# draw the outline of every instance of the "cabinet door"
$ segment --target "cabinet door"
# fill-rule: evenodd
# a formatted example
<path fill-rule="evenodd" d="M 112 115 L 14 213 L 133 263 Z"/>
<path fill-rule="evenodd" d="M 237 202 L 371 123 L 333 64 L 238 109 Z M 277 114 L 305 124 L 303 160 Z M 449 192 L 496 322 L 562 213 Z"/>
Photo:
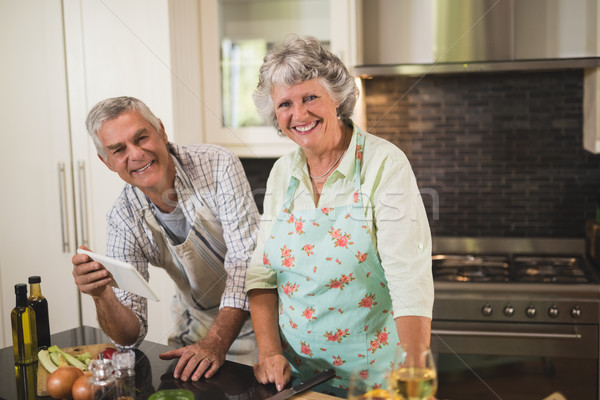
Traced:
<path fill-rule="evenodd" d="M 201 105 L 205 142 L 223 145 L 242 157 L 277 157 L 295 149 L 296 145 L 285 137 L 279 136 L 274 128 L 260 121 L 251 98 L 252 93 L 258 81 L 258 69 L 267 50 L 289 34 L 312 35 L 324 42 L 351 67 L 356 62 L 357 54 L 356 14 L 361 2 L 357 0 L 261 0 L 249 1 L 226 0 L 203 0 L 198 2 L 200 19 L 199 25 L 202 73 Z M 180 13 L 181 21 L 191 21 L 198 13 Z M 186 27 L 192 23 L 174 26 L 175 31 L 180 30 L 183 38 Z M 175 54 L 173 61 L 175 66 L 182 63 Z M 174 7 L 186 7 L 180 3 Z M 186 33 L 190 38 L 191 30 Z"/>
<path fill-rule="evenodd" d="M 51 329 L 52 333 L 75 327 L 79 324 L 78 290 L 73 283 L 71 257 L 75 247 L 75 233 L 72 182 L 72 171 L 62 13 L 60 0 L 32 0 L 26 1 L 0 1 L 0 48 L 4 49 L 0 66 L 0 115 L 3 122 L 3 144 L 0 148 L 0 168 L 2 179 L 2 195 L 0 199 L 0 238 L 1 332 L 0 342 L 4 347 L 12 344 L 9 314 L 15 302 L 14 283 L 25 282 L 32 275 L 41 275 L 43 294 L 48 298 Z"/>
<path fill-rule="evenodd" d="M 85 130 L 84 121 L 90 108 L 105 98 L 126 95 L 138 98 L 145 102 L 162 121 L 170 140 L 177 139 L 177 132 L 173 132 L 171 82 L 178 82 L 179 77 L 171 71 L 170 63 L 169 2 L 165 0 L 127 0 L 64 0 L 65 26 L 70 99 L 79 99 L 70 102 L 72 129 L 73 156 L 76 168 L 75 185 L 85 187 L 87 195 L 88 233 L 94 252 L 106 253 L 106 215 L 124 186 L 124 182 L 98 159 L 95 149 Z M 165 344 L 171 324 L 162 322 L 171 320 L 169 309 L 170 299 L 174 294 L 173 282 L 162 269 L 150 267 L 150 283 L 161 299 L 159 303 L 148 300 L 149 328 L 147 339 Z M 81 295 L 83 325 L 97 326 L 95 307 L 90 296 Z M 79 175 L 79 165 L 85 165 L 85 170 Z M 80 200 L 77 194 L 76 201 L 85 205 L 85 200 Z M 78 176 L 88 177 L 87 181 L 80 180 Z M 78 235 L 85 227 L 78 228 Z"/>

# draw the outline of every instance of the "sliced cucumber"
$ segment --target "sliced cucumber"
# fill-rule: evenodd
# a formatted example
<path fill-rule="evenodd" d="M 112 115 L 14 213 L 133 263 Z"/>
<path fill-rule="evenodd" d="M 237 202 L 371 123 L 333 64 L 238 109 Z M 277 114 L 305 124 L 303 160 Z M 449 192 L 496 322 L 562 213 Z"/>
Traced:
<path fill-rule="evenodd" d="M 44 349 L 44 350 L 39 351 L 38 356 L 38 358 L 42 364 L 45 369 L 50 373 L 54 372 L 58 367 L 53 363 L 50 357 L 49 351 Z"/>
<path fill-rule="evenodd" d="M 65 359 L 69 365 L 76 367 L 80 369 L 85 372 L 87 371 L 87 367 L 86 365 L 69 354 L 62 351 L 62 355 Z"/>

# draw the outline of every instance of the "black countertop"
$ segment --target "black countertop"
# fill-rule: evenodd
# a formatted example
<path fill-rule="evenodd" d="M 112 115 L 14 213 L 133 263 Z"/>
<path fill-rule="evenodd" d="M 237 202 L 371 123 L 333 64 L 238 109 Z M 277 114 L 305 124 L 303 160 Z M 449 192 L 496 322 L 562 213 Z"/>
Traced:
<path fill-rule="evenodd" d="M 153 393 L 159 390 L 180 388 L 194 392 L 195 399 L 206 399 L 215 400 L 226 399 L 249 400 L 262 400 L 276 393 L 274 386 L 259 384 L 254 377 L 252 367 L 227 361 L 215 376 L 209 379 L 202 379 L 197 382 L 184 382 L 173 378 L 172 373 L 178 360 L 162 360 L 157 356 L 171 347 L 145 340 L 136 351 L 136 386 L 139 390 L 136 400 L 146 399 Z M 3 372 L 0 376 L 0 399 L 11 400 L 26 398 L 21 391 L 17 391 L 17 385 L 24 387 L 36 378 L 32 372 L 28 379 L 26 375 L 21 378 L 16 378 L 20 371 L 14 368 L 14 363 L 12 347 L 0 349 L 0 364 Z M 52 335 L 52 343 L 62 348 L 76 346 L 111 342 L 100 329 L 84 326 Z M 35 382 L 32 388 L 35 394 Z M 50 399 L 50 397 L 41 397 L 41 399 Z"/>

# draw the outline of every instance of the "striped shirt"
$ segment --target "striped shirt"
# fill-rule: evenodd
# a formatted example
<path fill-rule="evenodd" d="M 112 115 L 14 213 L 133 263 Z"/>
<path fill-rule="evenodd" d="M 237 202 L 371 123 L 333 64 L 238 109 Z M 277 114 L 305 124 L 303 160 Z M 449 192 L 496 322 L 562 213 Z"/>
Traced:
<path fill-rule="evenodd" d="M 255 245 L 255 238 L 258 228 L 259 214 L 253 199 L 250 187 L 240 161 L 235 155 L 221 147 L 212 145 L 178 146 L 170 143 L 171 155 L 177 158 L 194 187 L 195 193 L 186 188 L 177 174 L 175 181 L 175 189 L 180 206 L 186 219 L 192 224 L 196 217 L 193 196 L 198 195 L 203 203 L 209 207 L 223 227 L 223 236 L 227 250 L 224 261 L 224 267 L 227 274 L 227 279 L 220 306 L 249 310 L 248 300 L 244 291 L 244 285 L 247 267 Z M 107 255 L 132 264 L 146 280 L 149 280 L 148 263 L 160 267 L 162 258 L 170 257 L 170 254 L 161 254 L 147 223 L 142 217 L 142 209 L 147 205 L 140 202 L 132 185 L 127 184 L 107 216 Z M 140 321 L 140 332 L 136 346 L 144 339 L 148 329 L 147 314 L 147 300 L 137 295 L 114 288 L 115 293 L 122 304 L 132 310 Z"/>

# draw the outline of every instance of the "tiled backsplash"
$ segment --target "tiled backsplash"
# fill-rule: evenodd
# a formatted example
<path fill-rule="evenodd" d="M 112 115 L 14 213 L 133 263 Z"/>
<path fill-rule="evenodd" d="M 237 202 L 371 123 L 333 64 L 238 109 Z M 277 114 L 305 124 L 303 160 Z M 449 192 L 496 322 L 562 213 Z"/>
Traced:
<path fill-rule="evenodd" d="M 367 131 L 387 139 L 399 146 L 408 156 L 419 184 L 434 236 L 584 238 L 585 219 L 594 218 L 596 201 L 600 196 L 600 156 L 586 152 L 582 145 L 582 125 L 583 71 L 553 71 L 446 75 L 434 75 L 422 77 L 378 77 L 365 82 L 367 110 Z M 260 207 L 268 173 L 274 160 L 244 159 L 243 163 Z"/>
<path fill-rule="evenodd" d="M 510 237 L 550 237 L 581 238 L 585 236 L 584 229 L 585 220 L 594 217 L 596 201 L 600 195 L 600 156 L 586 152 L 582 147 L 583 71 L 526 72 L 426 76 L 422 78 L 410 77 L 382 77 L 366 81 L 367 130 L 394 143 L 406 153 L 415 172 L 429 216 L 432 234 L 438 236 Z"/>

